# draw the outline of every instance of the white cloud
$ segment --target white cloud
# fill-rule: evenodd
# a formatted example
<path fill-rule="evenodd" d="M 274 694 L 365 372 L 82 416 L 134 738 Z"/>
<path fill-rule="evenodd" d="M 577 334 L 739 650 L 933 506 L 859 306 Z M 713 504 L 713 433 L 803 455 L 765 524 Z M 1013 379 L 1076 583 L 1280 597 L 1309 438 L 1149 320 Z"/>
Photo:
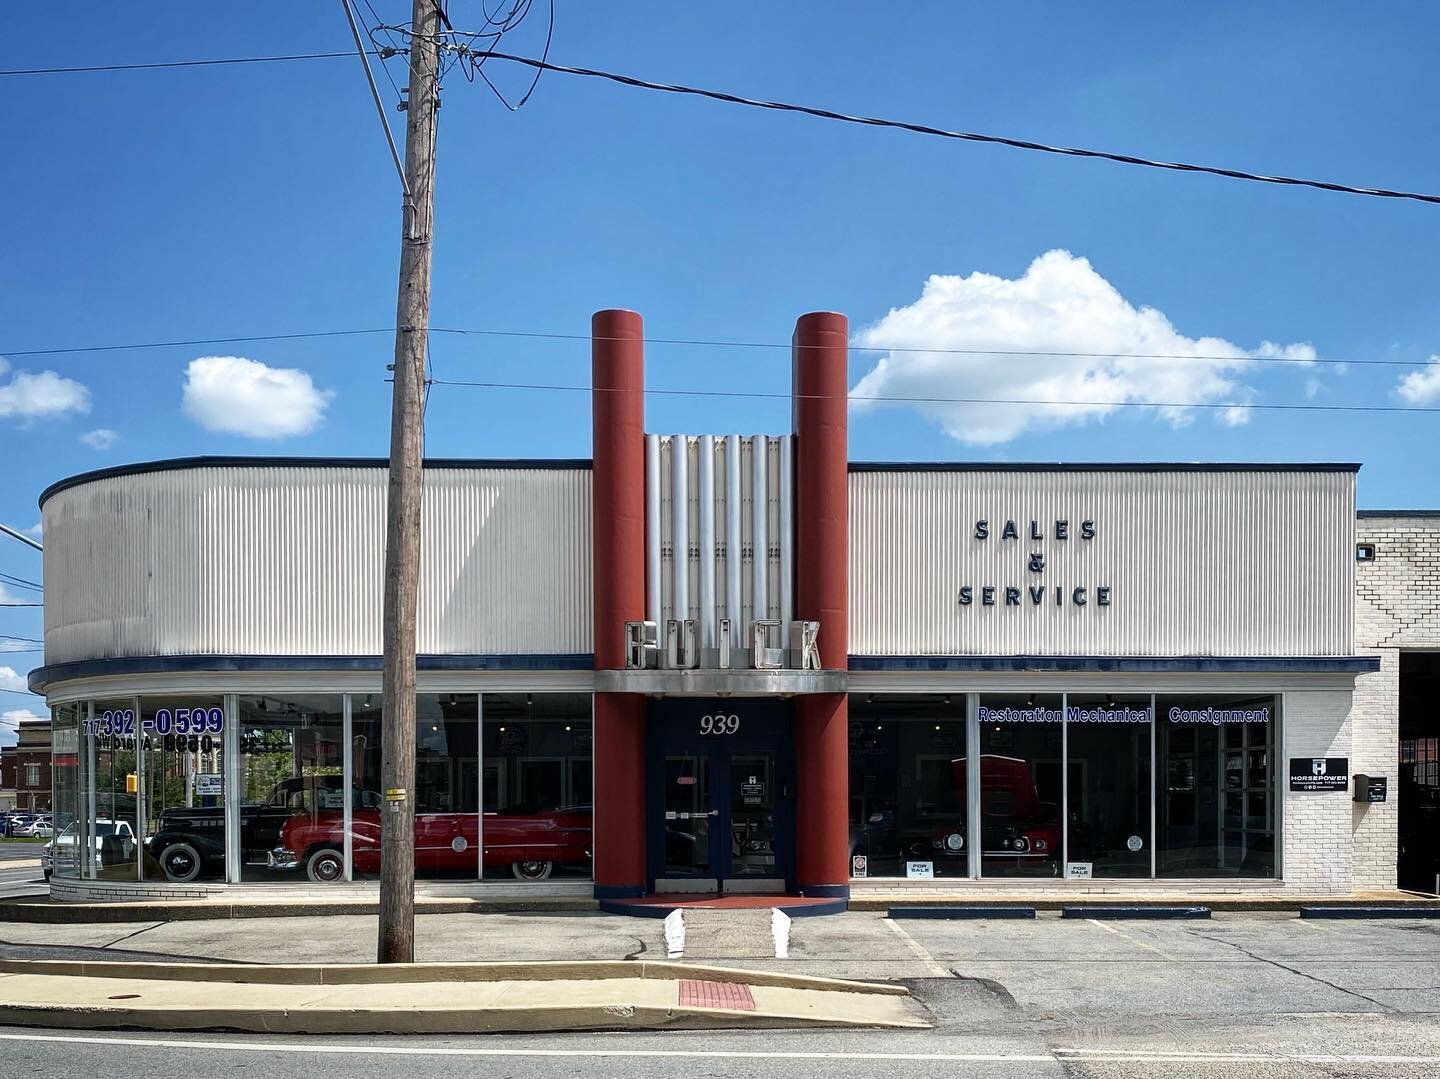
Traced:
<path fill-rule="evenodd" d="M 25 534 L 30 536 L 35 539 L 40 540 L 43 536 L 43 520 L 24 530 Z"/>
<path fill-rule="evenodd" d="M 88 389 L 80 383 L 49 370 L 36 373 L 16 370 L 7 382 L 0 383 L 0 418 L 16 418 L 26 422 L 44 418 L 58 418 L 72 412 L 88 413 L 90 405 Z M 0 357 L 0 377 L 10 371 L 9 363 Z"/>
<path fill-rule="evenodd" d="M 25 709 L 3 711 L 0 715 L 0 746 L 14 747 L 17 743 L 19 726 L 23 722 L 31 722 L 40 721 L 45 718 Z"/>
<path fill-rule="evenodd" d="M 81 434 L 78 439 L 84 444 L 96 450 L 101 451 L 109 450 L 118 440 L 120 436 L 113 430 L 106 428 L 100 428 Z"/>
<path fill-rule="evenodd" d="M 205 429 L 263 439 L 276 439 L 305 434 L 321 424 L 334 391 L 317 389 L 308 373 L 301 370 L 274 368 L 244 357 L 216 356 L 198 358 L 188 363 L 182 408 L 185 414 Z"/>
<path fill-rule="evenodd" d="M 1440 355 L 1432 355 L 1430 359 L 1433 365 L 1406 373 L 1397 384 L 1395 393 L 1409 404 L 1417 406 L 1428 406 L 1440 401 Z"/>
<path fill-rule="evenodd" d="M 1316 355 L 1311 345 L 1263 343 L 1250 352 L 1218 336 L 1193 338 L 1180 334 L 1160 310 L 1132 305 L 1084 259 L 1054 249 L 1033 261 L 1023 276 L 1013 280 L 983 273 L 930 276 L 916 302 L 896 309 L 855 335 L 858 346 L 898 350 L 934 348 L 938 351 L 889 351 L 852 390 L 852 406 L 858 410 L 886 407 L 865 397 L 952 398 L 960 401 L 919 401 L 909 405 L 961 442 L 979 446 L 1005 443 L 1028 431 L 1102 420 L 1124 402 L 1164 404 L 1156 411 L 1175 427 L 1192 422 L 1197 404 L 1233 402 L 1235 406 L 1216 410 L 1215 421 L 1232 427 L 1249 421 L 1257 392 L 1240 379 L 1254 357 L 1290 358 L 1308 370 Z M 1006 355 L 1047 351 L 1101 355 Z M 1092 402 L 1065 406 L 1064 401 Z"/>
<path fill-rule="evenodd" d="M 7 666 L 0 666 L 0 690 L 24 692 L 28 691 L 26 679 L 12 668 Z"/>

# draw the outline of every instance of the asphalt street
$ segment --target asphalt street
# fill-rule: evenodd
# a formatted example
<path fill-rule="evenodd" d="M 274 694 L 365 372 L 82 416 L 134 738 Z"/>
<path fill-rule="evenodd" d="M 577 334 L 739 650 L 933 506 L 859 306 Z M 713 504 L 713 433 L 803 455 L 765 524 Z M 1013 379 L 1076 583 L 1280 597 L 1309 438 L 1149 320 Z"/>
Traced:
<path fill-rule="evenodd" d="M 891 921 L 875 913 L 795 921 L 789 960 L 708 954 L 692 960 L 904 982 L 912 988 L 915 1008 L 935 1025 L 924 1032 L 689 1032 L 447 1038 L 304 1038 L 123 1032 L 0 1030 L 0 1074 L 61 1076 L 248 1075 L 394 1075 L 551 1077 L 802 1076 L 1059 1076 L 1125 1079 L 1154 1076 L 1440 1076 L 1440 922 L 1419 920 L 1317 922 L 1276 915 L 1226 915 L 1195 922 L 1106 922 L 1043 917 L 1034 921 Z M 368 959 L 374 946 L 375 919 L 362 916 L 104 925 L 0 925 L 0 958 L 221 958 L 239 962 Z M 416 920 L 421 959 L 616 958 L 662 954 L 659 921 L 581 914 L 431 915 Z M 724 953 L 724 934 L 717 934 L 711 951 Z"/>
<path fill-rule="evenodd" d="M 41 843 L 17 843 L 0 840 L 0 898 L 43 891 L 45 884 L 39 866 Z"/>

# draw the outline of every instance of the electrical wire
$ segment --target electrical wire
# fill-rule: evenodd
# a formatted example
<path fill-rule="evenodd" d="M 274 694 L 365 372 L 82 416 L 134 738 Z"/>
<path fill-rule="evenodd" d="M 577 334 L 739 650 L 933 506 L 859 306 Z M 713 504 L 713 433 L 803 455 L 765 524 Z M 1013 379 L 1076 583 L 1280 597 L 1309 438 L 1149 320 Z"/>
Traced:
<path fill-rule="evenodd" d="M 14 577 L 8 574 L 0 573 L 0 584 L 7 584 L 29 590 L 38 592 L 43 591 L 43 586 L 37 583 L 22 578 Z"/>
<path fill-rule="evenodd" d="M 20 602 L 0 601 L 0 607 L 11 608 L 36 608 L 45 606 L 40 602 Z"/>
<path fill-rule="evenodd" d="M 43 640 L 39 639 L 25 637 L 0 634 L 0 640 L 6 640 L 16 642 L 38 644 L 44 644 Z"/>
<path fill-rule="evenodd" d="M 1366 187 L 1313 179 L 1256 173 L 1232 168 L 1152 159 L 1130 154 L 1050 144 L 1004 136 L 939 128 L 914 122 L 850 114 L 820 107 L 746 97 L 723 91 L 653 81 L 614 72 L 555 63 L 541 59 L 467 47 L 476 66 L 493 58 L 554 73 L 603 80 L 635 88 L 696 97 L 763 110 L 794 113 L 843 123 L 900 130 L 940 138 L 1006 146 L 1011 148 L 1057 155 L 1104 160 L 1120 164 L 1164 170 L 1193 173 L 1264 184 L 1298 187 L 1369 197 L 1405 200 L 1440 206 L 1440 195 L 1377 187 Z M 320 53 L 125 64 L 0 70 L 0 77 L 28 76 L 163 69 L 343 58 L 352 54 L 345 52 Z M 486 37 L 457 31 L 456 36 Z"/>
<path fill-rule="evenodd" d="M 1265 356 L 1225 354 L 1133 353 L 1036 349 L 964 348 L 932 346 L 867 346 L 851 343 L 847 345 L 849 352 L 988 356 L 1190 361 L 1222 361 L 1242 363 L 1421 368 L 1440 366 L 1440 358 L 1416 359 L 1349 359 L 1333 357 Z M 297 333 L 31 349 L 0 349 L 0 355 L 25 358 L 105 352 L 314 339 L 394 333 L 394 327 L 371 328 Z M 431 327 L 429 333 L 440 334 L 584 342 L 620 339 L 586 334 L 454 327 Z M 646 345 L 785 350 L 801 347 L 790 342 L 684 338 L 647 337 L 640 340 Z"/>
<path fill-rule="evenodd" d="M 1176 402 L 968 397 L 950 397 L 910 395 L 865 395 L 847 394 L 845 399 L 850 402 L 884 403 L 1128 408 L 1240 410 L 1245 409 L 1276 411 L 1438 414 L 1440 407 L 1375 405 L 1346 405 L 1246 402 Z M 645 388 L 645 395 L 705 398 L 768 399 L 789 401 L 802 399 L 825 400 L 827 395 L 806 395 L 777 392 L 664 389 Z M 491 389 L 574 392 L 629 392 L 621 389 L 575 385 L 445 380 L 436 379 L 434 385 Z"/>
<path fill-rule="evenodd" d="M 159 62 L 0 70 L 0 77 L 54 75 L 187 68 L 214 66 L 258 64 L 343 58 L 354 56 L 353 52 L 334 52 L 206 59 Z"/>
<path fill-rule="evenodd" d="M 614 72 L 560 64 L 491 50 L 485 56 L 531 67 L 537 70 L 604 80 L 630 87 L 702 98 L 764 110 L 794 113 L 850 124 L 893 129 L 940 138 L 998 145 L 1049 154 L 1106 160 L 1115 163 L 1158 169 L 1211 175 L 1231 179 L 1275 185 L 1303 187 L 1345 194 L 1416 201 L 1440 206 L 1440 195 L 1383 188 L 1357 186 L 1320 180 L 1256 173 L 1230 168 L 1160 160 L 1115 152 L 1048 144 L 1004 136 L 938 128 L 913 122 L 844 113 L 825 108 L 747 97 L 727 92 L 648 80 Z"/>

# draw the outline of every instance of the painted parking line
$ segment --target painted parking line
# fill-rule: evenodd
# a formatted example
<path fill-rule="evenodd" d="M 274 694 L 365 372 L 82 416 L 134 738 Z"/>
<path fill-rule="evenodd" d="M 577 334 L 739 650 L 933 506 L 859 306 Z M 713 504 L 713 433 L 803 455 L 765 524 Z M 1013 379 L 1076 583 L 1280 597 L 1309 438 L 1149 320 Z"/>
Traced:
<path fill-rule="evenodd" d="M 910 951 L 925 964 L 927 970 L 932 976 L 949 978 L 954 976 L 952 972 L 937 962 L 933 956 L 901 926 L 894 919 L 886 918 L 881 920 L 905 943 Z"/>
<path fill-rule="evenodd" d="M 1123 931 L 1114 926 L 1095 919 L 1086 919 L 1089 923 L 1121 937 L 1160 956 L 1169 962 L 1181 962 L 1178 958 L 1162 949 Z"/>
<path fill-rule="evenodd" d="M 1440 1056 L 1252 1052 L 1152 1051 L 1115 1048 L 1077 1047 L 1058 1048 L 1049 1053 L 968 1053 L 838 1052 L 641 1049 L 494 1048 L 490 1047 L 374 1044 L 316 1044 L 309 1041 L 281 1042 L 170 1039 L 58 1034 L 0 1033 L 0 1041 L 102 1045 L 111 1047 L 164 1048 L 246 1053 L 278 1053 L 353 1056 L 358 1055 L 511 1058 L 715 1059 L 929 1062 L 1044 1062 L 1090 1060 L 1100 1062 L 1142 1062 L 1160 1064 L 1271 1062 L 1350 1065 L 1379 1064 L 1432 1068 L 1440 1064 Z"/>

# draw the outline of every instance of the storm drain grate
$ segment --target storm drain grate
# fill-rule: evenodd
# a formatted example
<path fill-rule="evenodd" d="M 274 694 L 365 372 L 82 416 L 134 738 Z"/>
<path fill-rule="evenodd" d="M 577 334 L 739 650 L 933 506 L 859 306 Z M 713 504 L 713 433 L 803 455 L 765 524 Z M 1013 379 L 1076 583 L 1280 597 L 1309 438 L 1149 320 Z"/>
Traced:
<path fill-rule="evenodd" d="M 680 983 L 679 1002 L 680 1006 L 755 1011 L 755 1004 L 749 985 L 687 979 L 682 979 Z"/>

